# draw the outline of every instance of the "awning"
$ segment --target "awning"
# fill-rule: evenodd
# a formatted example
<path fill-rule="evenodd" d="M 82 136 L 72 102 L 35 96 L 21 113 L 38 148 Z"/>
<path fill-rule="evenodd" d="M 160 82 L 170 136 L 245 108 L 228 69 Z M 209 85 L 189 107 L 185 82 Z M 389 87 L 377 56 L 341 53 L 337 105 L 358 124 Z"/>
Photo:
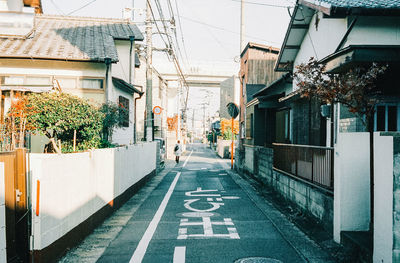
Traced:
<path fill-rule="evenodd" d="M 321 63 L 326 64 L 326 71 L 330 73 L 337 73 L 342 72 L 354 67 L 359 66 L 371 64 L 372 62 L 383 63 L 400 63 L 400 46 L 388 46 L 382 45 L 378 46 L 360 45 L 352 45 L 340 50 L 335 53 L 330 55 L 319 61 Z"/>
<path fill-rule="evenodd" d="M 145 93 L 136 88 L 136 87 L 140 87 L 142 86 L 134 85 L 133 85 L 121 79 L 116 77 L 112 77 L 112 81 L 114 86 L 124 91 L 133 95 L 135 93 L 140 94 L 138 95 L 142 95 Z"/>

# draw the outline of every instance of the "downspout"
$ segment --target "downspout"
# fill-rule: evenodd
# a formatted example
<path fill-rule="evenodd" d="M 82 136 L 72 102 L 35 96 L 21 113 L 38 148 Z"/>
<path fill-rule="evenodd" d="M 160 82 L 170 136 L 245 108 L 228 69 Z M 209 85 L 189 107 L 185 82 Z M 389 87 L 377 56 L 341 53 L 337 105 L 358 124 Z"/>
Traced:
<path fill-rule="evenodd" d="M 139 97 L 135 98 L 134 99 L 134 144 L 138 143 L 137 142 L 137 138 L 136 125 L 137 116 L 136 118 L 137 111 L 136 110 L 137 100 L 142 98 L 143 94 L 145 93 L 143 93 L 143 89 L 141 86 L 141 91 L 142 93 L 139 94 Z M 134 94 L 133 96 L 135 96 Z"/>
<path fill-rule="evenodd" d="M 130 47 L 129 62 L 129 83 L 132 84 L 133 84 L 132 81 L 132 64 L 133 54 L 132 54 L 134 43 L 135 37 L 133 36 L 129 36 L 130 43 Z"/>
<path fill-rule="evenodd" d="M 111 58 L 106 57 L 104 61 L 106 65 L 106 72 L 105 89 L 105 99 L 106 103 L 110 101 L 111 97 L 109 93 L 110 93 L 109 80 L 109 73 L 111 62 Z"/>

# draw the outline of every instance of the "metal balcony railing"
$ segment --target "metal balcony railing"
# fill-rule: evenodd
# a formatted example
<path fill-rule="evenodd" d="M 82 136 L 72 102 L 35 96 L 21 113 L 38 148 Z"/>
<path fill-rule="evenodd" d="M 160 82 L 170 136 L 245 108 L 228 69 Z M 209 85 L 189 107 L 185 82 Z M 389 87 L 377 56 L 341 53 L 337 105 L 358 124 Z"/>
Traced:
<path fill-rule="evenodd" d="M 334 148 L 330 147 L 323 147 L 303 145 L 273 143 L 274 153 L 274 158 L 273 165 L 275 169 L 279 170 L 301 179 L 305 180 L 314 185 L 322 188 L 333 194 L 334 180 L 334 171 L 333 173 L 334 165 Z"/>

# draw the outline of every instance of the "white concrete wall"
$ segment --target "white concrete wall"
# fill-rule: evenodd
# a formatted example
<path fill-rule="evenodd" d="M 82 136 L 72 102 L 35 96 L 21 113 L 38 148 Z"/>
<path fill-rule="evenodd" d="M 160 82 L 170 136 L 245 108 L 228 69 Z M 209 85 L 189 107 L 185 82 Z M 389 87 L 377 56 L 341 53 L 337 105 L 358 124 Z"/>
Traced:
<path fill-rule="evenodd" d="M 6 228 L 5 215 L 6 211 L 5 202 L 5 176 L 4 163 L 1 162 L 0 165 L 0 262 L 6 262 Z"/>
<path fill-rule="evenodd" d="M 30 154 L 30 168 L 32 176 L 32 197 L 34 245 L 33 249 L 40 250 L 50 245 L 121 194 L 131 186 L 156 169 L 156 143 L 146 143 L 111 149 L 100 149 L 89 152 L 59 155 L 53 154 Z M 36 216 L 36 210 L 37 180 L 40 180 L 40 195 L 39 216 Z"/>
<path fill-rule="evenodd" d="M 228 158 L 231 150 L 232 141 L 230 140 L 226 140 L 218 139 L 217 142 L 217 154 L 222 158 Z"/>
<path fill-rule="evenodd" d="M 369 229 L 370 213 L 370 167 L 369 133 L 339 133 L 337 143 L 335 146 L 334 173 L 334 240 L 340 243 L 340 231 L 365 231 Z"/>
<path fill-rule="evenodd" d="M 374 138 L 374 238 L 373 262 L 379 262 L 392 263 L 393 236 L 393 158 L 393 137 L 389 136 L 382 136 L 378 133 L 374 133 Z"/>

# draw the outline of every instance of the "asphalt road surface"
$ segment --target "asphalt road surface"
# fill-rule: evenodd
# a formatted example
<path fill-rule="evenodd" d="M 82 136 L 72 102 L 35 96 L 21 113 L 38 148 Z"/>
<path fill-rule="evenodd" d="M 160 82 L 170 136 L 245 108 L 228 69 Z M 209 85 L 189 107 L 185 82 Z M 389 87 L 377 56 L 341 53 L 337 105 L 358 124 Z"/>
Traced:
<path fill-rule="evenodd" d="M 94 231 L 99 235 L 107 235 L 104 239 L 108 240 L 102 249 L 98 237 L 86 242 L 83 246 L 72 251 L 61 262 L 109 262 L 157 262 L 172 262 L 176 263 L 191 262 L 233 262 L 246 258 L 257 257 L 259 261 L 243 261 L 247 262 L 305 262 L 317 256 L 307 248 L 302 250 L 295 246 L 293 241 L 287 238 L 288 227 L 283 226 L 283 231 L 279 227 L 254 199 L 238 184 L 227 167 L 226 162 L 216 157 L 215 153 L 201 144 L 195 144 L 188 147 L 186 155 L 181 158 L 181 162 L 168 171 L 159 181 L 153 182 L 153 188 L 145 194 L 140 194 L 134 202 L 135 209 L 128 210 L 121 208 L 123 220 L 116 218 L 110 219 L 101 230 Z M 297 243 L 305 245 L 310 240 L 301 237 L 296 239 Z M 327 262 L 320 257 L 317 262 Z M 309 252 L 308 258 L 304 251 Z M 114 232 L 114 236 L 107 236 Z"/>

